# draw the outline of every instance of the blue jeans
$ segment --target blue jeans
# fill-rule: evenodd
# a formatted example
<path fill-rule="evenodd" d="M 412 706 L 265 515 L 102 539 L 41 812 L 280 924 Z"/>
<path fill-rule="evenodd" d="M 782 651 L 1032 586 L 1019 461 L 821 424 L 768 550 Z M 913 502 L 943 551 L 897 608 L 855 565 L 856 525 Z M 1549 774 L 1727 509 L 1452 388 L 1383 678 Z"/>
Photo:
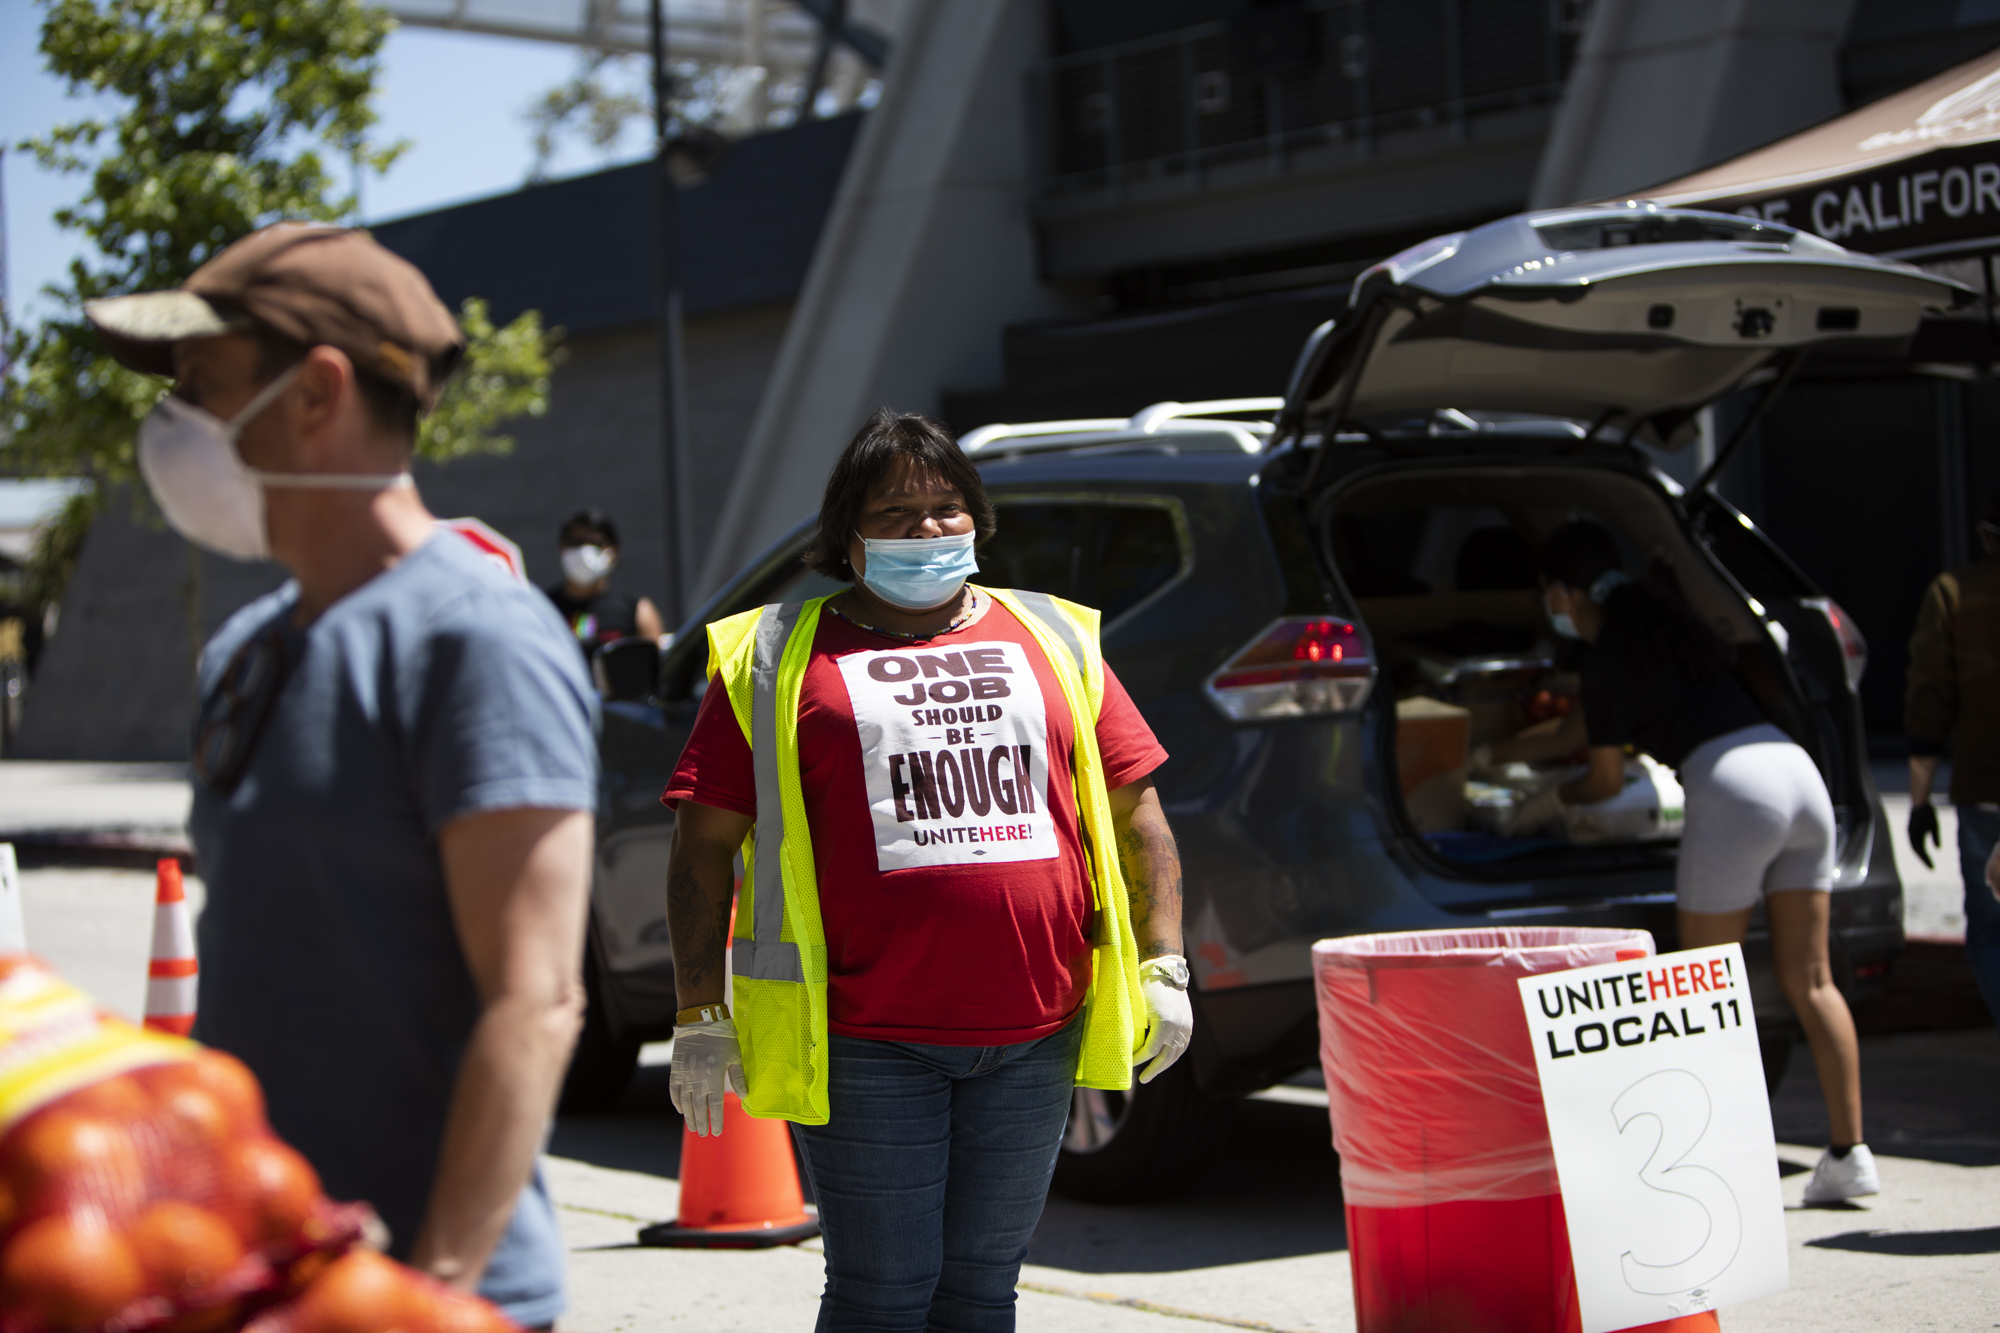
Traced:
<path fill-rule="evenodd" d="M 1015 1282 L 1044 1203 L 1069 1110 L 1083 1025 L 1080 1016 L 1056 1033 L 1037 1041 L 992 1047 L 959 1047 L 830 1036 L 828 1125 L 794 1125 L 795 1138 L 818 1200 L 828 1275 L 817 1322 L 818 1333 L 1003 1333 L 1015 1329 Z"/>
<path fill-rule="evenodd" d="M 566 1254 L 538 1158 L 530 1181 L 520 1196 L 515 1213 L 492 1254 L 478 1288 L 479 1294 L 497 1305 L 522 1328 L 532 1329 L 550 1326 L 566 1307 L 564 1276 Z"/>
<path fill-rule="evenodd" d="M 1959 843 L 1965 898 L 1967 958 L 1990 1015 L 2000 1024 L 2000 901 L 1996 901 L 1985 880 L 1985 867 L 2000 836 L 2000 812 L 1959 807 Z"/>

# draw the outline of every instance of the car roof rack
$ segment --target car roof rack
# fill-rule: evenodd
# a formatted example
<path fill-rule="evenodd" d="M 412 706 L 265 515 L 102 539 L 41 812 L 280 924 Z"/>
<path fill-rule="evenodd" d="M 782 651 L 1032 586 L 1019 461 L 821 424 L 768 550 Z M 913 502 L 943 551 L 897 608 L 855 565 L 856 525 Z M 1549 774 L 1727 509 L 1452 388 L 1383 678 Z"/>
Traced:
<path fill-rule="evenodd" d="M 1273 428 L 1271 420 L 1239 420 L 1238 414 L 1274 414 L 1284 405 L 1281 396 L 1236 398 L 1185 403 L 1168 401 L 1152 404 L 1127 419 L 1099 418 L 1027 423 L 997 423 L 980 427 L 961 436 L 960 447 L 968 454 L 1055 450 L 1132 441 L 1140 437 L 1182 433 L 1227 434 L 1244 453 L 1261 453 Z"/>

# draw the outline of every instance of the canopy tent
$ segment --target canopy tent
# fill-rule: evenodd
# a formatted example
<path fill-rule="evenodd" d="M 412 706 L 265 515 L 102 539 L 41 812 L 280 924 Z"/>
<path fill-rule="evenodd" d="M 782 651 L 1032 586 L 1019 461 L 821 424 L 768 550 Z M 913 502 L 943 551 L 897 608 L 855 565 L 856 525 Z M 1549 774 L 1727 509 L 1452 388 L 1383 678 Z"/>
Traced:
<path fill-rule="evenodd" d="M 1811 231 L 1848 248 L 1913 261 L 1985 255 L 2000 251 L 2000 50 L 1995 50 L 1910 88 L 1716 166 L 1633 194 L 1663 203 L 1741 213 Z"/>

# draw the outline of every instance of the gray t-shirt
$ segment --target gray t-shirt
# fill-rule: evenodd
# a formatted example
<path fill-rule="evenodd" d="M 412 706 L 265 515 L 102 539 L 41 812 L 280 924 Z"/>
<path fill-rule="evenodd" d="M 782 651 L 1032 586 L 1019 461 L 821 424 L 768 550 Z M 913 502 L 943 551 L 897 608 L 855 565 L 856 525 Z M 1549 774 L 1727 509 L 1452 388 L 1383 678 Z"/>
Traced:
<path fill-rule="evenodd" d="M 337 602 L 303 631 L 288 624 L 298 596 L 292 583 L 240 610 L 206 647 L 199 677 L 204 700 L 240 646 L 259 634 L 282 633 L 290 668 L 240 785 L 226 797 L 196 781 L 190 828 L 208 897 L 199 928 L 200 983 L 196 1037 L 242 1058 L 263 1082 L 274 1129 L 312 1161 L 333 1198 L 369 1200 L 392 1229 L 397 1255 L 406 1255 L 428 1202 L 452 1086 L 480 1005 L 450 915 L 436 836 L 447 823 L 474 812 L 523 807 L 593 810 L 597 802 L 596 698 L 570 634 L 539 590 L 517 583 L 462 539 L 443 531 L 398 564 Z M 562 1308 L 562 1253 L 538 1174 L 481 1286 L 526 1327 L 549 1323 Z"/>

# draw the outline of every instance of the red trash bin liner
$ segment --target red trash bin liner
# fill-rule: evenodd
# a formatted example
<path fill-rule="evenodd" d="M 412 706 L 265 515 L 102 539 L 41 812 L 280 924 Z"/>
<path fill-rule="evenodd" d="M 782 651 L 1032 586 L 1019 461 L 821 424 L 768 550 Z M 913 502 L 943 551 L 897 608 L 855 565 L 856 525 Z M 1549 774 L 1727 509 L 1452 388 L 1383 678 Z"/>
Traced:
<path fill-rule="evenodd" d="M 1580 1328 L 1565 1220 L 1517 978 L 1654 954 L 1652 936 L 1642 929 L 1502 928 L 1482 930 L 1409 932 L 1323 940 L 1313 950 L 1324 1073 L 1346 1207 L 1358 1320 L 1361 1333 L 1482 1330 L 1558 1333 Z M 1647 1327 L 1681 1330 L 1717 1328 L 1710 1315 Z"/>

